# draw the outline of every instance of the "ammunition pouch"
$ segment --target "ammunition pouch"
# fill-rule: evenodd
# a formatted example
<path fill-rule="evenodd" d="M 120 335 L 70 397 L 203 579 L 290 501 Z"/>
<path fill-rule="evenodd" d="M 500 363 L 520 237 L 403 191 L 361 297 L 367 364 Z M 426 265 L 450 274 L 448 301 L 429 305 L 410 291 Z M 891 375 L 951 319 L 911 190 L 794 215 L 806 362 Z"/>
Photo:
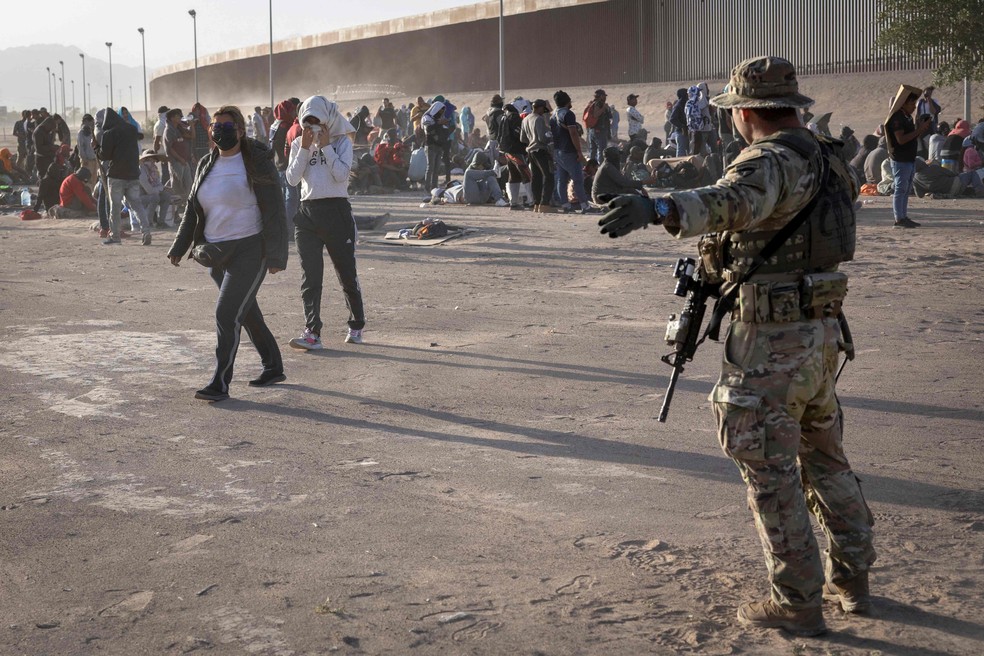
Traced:
<path fill-rule="evenodd" d="M 750 323 L 783 323 L 809 320 L 838 315 L 847 292 L 847 276 L 842 272 L 808 274 L 798 282 L 755 281 L 742 284 L 739 288 L 737 305 L 732 314 L 732 320 Z"/>
<path fill-rule="evenodd" d="M 724 251 L 720 233 L 711 233 L 703 236 L 698 243 L 701 277 L 707 284 L 718 285 L 725 281 L 723 276 L 726 272 L 724 266 Z"/>

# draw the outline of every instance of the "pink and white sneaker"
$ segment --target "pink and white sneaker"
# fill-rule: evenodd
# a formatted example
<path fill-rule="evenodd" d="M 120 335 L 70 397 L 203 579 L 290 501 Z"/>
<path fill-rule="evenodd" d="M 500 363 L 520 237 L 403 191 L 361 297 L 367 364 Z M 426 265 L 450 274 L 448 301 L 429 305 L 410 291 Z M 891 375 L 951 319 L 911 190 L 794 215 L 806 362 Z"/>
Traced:
<path fill-rule="evenodd" d="M 304 350 L 318 350 L 323 348 L 319 335 L 315 334 L 311 330 L 306 328 L 301 336 L 290 340 L 289 344 L 292 348 Z"/>

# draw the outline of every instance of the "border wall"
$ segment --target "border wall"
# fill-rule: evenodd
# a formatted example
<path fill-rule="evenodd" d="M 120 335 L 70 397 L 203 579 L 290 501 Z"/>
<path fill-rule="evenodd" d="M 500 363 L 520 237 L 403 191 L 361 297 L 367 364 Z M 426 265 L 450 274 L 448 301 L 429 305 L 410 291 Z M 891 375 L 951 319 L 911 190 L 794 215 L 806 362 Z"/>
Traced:
<path fill-rule="evenodd" d="M 649 83 L 727 78 L 734 63 L 746 57 L 767 53 L 785 56 L 794 62 L 800 75 L 925 69 L 935 66 L 933 54 L 911 59 L 893 51 L 874 51 L 879 0 L 507 0 L 505 22 L 505 77 L 507 89 Z M 277 43 L 273 49 L 276 99 L 321 93 L 341 99 L 384 95 L 366 91 L 378 88 L 397 98 L 439 93 L 495 90 L 499 85 L 498 52 L 498 1 Z M 202 103 L 209 107 L 218 103 L 269 104 L 268 44 L 199 58 L 199 84 Z M 158 71 L 150 84 L 152 104 L 190 105 L 194 98 L 193 63 L 185 62 Z"/>

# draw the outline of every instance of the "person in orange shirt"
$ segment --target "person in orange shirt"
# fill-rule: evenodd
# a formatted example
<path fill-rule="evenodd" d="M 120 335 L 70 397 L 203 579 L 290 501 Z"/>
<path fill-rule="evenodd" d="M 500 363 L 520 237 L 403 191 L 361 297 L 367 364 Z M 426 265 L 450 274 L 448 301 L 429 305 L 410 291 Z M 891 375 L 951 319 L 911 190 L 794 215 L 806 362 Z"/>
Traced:
<path fill-rule="evenodd" d="M 81 168 L 64 178 L 59 190 L 59 204 L 48 209 L 48 215 L 52 218 L 80 218 L 97 214 L 97 208 L 87 185 L 91 179 L 91 172 L 86 168 Z"/>
<path fill-rule="evenodd" d="M 5 148 L 0 149 L 0 176 L 5 176 L 10 179 L 10 183 L 19 184 L 30 184 L 30 177 L 27 171 L 22 168 L 13 161 L 13 155 L 9 149 Z"/>

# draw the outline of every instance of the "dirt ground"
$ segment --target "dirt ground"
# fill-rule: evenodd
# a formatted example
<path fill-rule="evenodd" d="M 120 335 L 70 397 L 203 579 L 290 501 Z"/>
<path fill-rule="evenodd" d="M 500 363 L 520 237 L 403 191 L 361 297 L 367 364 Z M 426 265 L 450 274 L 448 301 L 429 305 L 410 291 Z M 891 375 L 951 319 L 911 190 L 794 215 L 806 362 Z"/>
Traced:
<path fill-rule="evenodd" d="M 846 616 L 826 606 L 829 635 L 811 640 L 738 626 L 735 606 L 768 593 L 763 561 L 738 472 L 719 450 L 707 397 L 716 376 L 722 347 L 708 342 L 681 379 L 667 425 L 655 422 L 670 370 L 660 362 L 665 318 L 683 305 L 673 294 L 672 265 L 694 248 L 655 227 L 615 241 L 597 234 L 596 218 L 462 207 L 418 208 L 418 194 L 355 198 L 357 214 L 392 213 L 391 229 L 432 215 L 480 231 L 431 249 L 378 243 L 378 233 L 360 237 L 359 264 L 369 318 L 364 346 L 343 344 L 346 314 L 336 282 L 325 280 L 326 351 L 305 353 L 284 347 L 288 382 L 261 390 L 244 383 L 260 370 L 257 354 L 244 338 L 230 400 L 210 405 L 191 396 L 211 375 L 216 290 L 204 269 L 189 261 L 174 269 L 164 258 L 173 233 L 155 232 L 153 245 L 102 246 L 83 220 L 0 221 L 0 367 L 5 395 L 0 414 L 0 654 L 585 654 L 875 654 L 902 655 L 984 654 L 984 414 L 980 372 L 984 357 L 984 301 L 978 280 L 984 249 L 984 203 L 914 200 L 912 216 L 924 226 L 911 232 L 891 229 L 890 199 L 872 199 L 861 209 L 857 259 L 844 266 L 852 281 L 847 307 L 860 354 L 840 379 L 848 452 L 876 518 L 875 616 Z M 293 252 L 286 272 L 266 278 L 258 302 L 283 345 L 303 328 L 298 261 Z"/>

